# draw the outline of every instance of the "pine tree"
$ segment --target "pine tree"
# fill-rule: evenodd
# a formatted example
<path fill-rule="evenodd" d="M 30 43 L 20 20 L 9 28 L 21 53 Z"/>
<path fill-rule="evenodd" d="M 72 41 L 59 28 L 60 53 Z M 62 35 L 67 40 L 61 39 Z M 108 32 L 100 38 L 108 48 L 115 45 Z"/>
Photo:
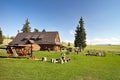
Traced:
<path fill-rule="evenodd" d="M 71 45 L 69 41 L 68 44 L 69 47 Z"/>
<path fill-rule="evenodd" d="M 44 30 L 43 28 L 42 32 L 46 32 L 45 28 Z"/>
<path fill-rule="evenodd" d="M 22 30 L 21 30 L 23 33 L 27 32 L 31 32 L 31 27 L 28 25 L 30 24 L 28 20 L 28 18 L 23 26 Z"/>
<path fill-rule="evenodd" d="M 3 44 L 3 37 L 1 27 L 0 30 L 0 44 Z"/>
<path fill-rule="evenodd" d="M 34 27 L 34 32 L 39 32 L 39 30 L 35 28 Z"/>
<path fill-rule="evenodd" d="M 84 27 L 84 22 L 81 16 L 79 23 L 79 24 L 76 29 L 75 32 L 76 32 L 75 36 L 75 40 L 74 43 L 75 47 L 79 47 L 79 48 L 81 51 L 85 49 L 84 48 L 88 45 L 86 45 L 86 33 Z"/>
<path fill-rule="evenodd" d="M 75 47 L 79 47 L 80 39 L 79 41 L 80 35 L 79 34 L 80 30 L 79 25 L 78 25 L 75 31 L 76 32 L 75 37 L 75 42 L 74 43 Z"/>

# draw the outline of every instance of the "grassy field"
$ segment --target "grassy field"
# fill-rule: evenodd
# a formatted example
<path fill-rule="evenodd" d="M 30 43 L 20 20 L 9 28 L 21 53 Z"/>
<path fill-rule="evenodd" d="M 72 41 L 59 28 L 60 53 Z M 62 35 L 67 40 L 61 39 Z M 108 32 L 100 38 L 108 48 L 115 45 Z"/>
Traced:
<path fill-rule="evenodd" d="M 76 53 L 72 52 L 68 55 L 66 56 L 72 59 L 71 60 L 69 63 L 61 64 L 55 63 L 57 64 L 50 63 L 50 59 L 53 58 L 58 58 L 61 56 L 61 52 L 54 52 L 40 51 L 32 53 L 35 54 L 33 55 L 40 59 L 41 57 L 45 56 L 49 59 L 48 60 L 47 62 L 44 62 L 36 60 L 31 60 L 24 58 L 20 59 L 14 58 L 11 59 L 6 57 L 5 51 L 2 51 L 1 49 L 0 56 L 0 80 L 120 80 L 120 56 L 115 54 L 116 53 L 118 53 L 120 49 L 120 46 L 89 46 L 85 49 L 86 50 L 78 55 Z M 107 51 L 106 52 L 106 57 L 87 56 L 84 55 L 85 51 L 90 49 L 103 50 Z"/>

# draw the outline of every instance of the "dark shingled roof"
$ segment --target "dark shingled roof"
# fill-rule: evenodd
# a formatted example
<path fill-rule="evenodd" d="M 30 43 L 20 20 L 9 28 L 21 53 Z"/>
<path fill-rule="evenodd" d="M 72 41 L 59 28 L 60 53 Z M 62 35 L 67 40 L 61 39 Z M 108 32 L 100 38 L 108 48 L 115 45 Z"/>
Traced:
<path fill-rule="evenodd" d="M 58 38 L 59 36 L 58 32 L 29 32 L 27 33 L 18 33 L 16 37 L 14 38 L 12 42 L 9 43 L 9 45 L 16 45 L 21 44 L 21 45 L 25 44 L 29 41 L 31 40 L 32 42 L 33 44 L 33 42 L 37 44 L 52 44 L 61 45 L 60 41 L 60 37 L 59 40 L 59 42 L 56 42 L 55 39 L 58 34 Z"/>

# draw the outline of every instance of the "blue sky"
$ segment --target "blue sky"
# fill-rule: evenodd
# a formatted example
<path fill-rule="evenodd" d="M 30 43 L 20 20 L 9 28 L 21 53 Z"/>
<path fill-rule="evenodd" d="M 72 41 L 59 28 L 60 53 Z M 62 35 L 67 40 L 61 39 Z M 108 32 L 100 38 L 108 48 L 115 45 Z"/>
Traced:
<path fill-rule="evenodd" d="M 87 43 L 90 44 L 120 44 L 120 4 L 120 0 L 0 0 L 0 26 L 2 30 L 4 35 L 9 36 L 14 36 L 17 34 L 17 30 L 21 30 L 26 19 L 28 18 L 30 22 L 30 28 L 31 26 L 33 32 L 34 28 L 40 29 L 38 30 L 41 31 L 44 29 L 46 29 L 46 31 L 58 31 L 61 39 L 61 41 L 74 42 L 74 36 L 75 30 L 77 26 L 81 16 L 83 17 L 85 29 L 86 29 L 87 37 Z"/>

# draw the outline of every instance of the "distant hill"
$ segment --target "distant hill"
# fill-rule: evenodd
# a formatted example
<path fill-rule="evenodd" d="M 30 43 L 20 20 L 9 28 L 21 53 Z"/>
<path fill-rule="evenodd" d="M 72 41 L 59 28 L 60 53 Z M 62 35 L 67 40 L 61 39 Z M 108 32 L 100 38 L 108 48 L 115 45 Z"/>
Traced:
<path fill-rule="evenodd" d="M 95 44 L 98 46 L 120 46 L 120 44 Z"/>

